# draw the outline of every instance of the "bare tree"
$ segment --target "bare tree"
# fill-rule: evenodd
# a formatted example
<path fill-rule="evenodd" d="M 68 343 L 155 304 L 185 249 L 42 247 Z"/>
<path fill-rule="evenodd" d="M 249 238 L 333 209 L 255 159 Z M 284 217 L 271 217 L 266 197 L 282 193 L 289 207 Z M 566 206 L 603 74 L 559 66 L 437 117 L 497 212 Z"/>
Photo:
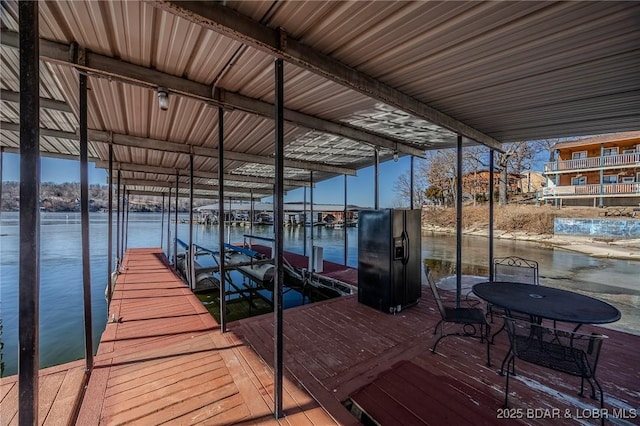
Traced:
<path fill-rule="evenodd" d="M 426 177 L 428 168 L 428 164 L 424 161 L 416 158 L 415 163 L 415 169 L 413 190 L 414 200 L 414 204 L 413 208 L 422 206 L 427 201 L 426 192 L 428 184 Z M 394 190 L 396 193 L 396 198 L 395 202 L 398 206 L 410 204 L 411 185 L 410 176 L 411 170 L 408 170 L 397 178 L 396 182 L 394 184 Z"/>
<path fill-rule="evenodd" d="M 539 145 L 540 151 L 547 151 L 549 155 L 548 156 L 548 162 L 554 162 L 554 152 L 553 147 L 562 140 L 559 138 L 551 138 L 549 139 L 544 139 L 533 142 Z"/>
<path fill-rule="evenodd" d="M 446 205 L 454 205 L 456 198 L 456 175 L 457 153 L 455 149 L 447 149 L 431 152 L 429 156 L 429 166 L 426 176 L 430 185 L 441 190 L 443 200 Z"/>
<path fill-rule="evenodd" d="M 517 142 L 503 145 L 504 152 L 497 155 L 497 166 L 500 172 L 499 187 L 499 205 L 507 205 L 508 179 L 509 174 L 520 174 L 524 171 L 531 168 L 534 159 L 541 150 L 541 145 L 531 142 Z"/>

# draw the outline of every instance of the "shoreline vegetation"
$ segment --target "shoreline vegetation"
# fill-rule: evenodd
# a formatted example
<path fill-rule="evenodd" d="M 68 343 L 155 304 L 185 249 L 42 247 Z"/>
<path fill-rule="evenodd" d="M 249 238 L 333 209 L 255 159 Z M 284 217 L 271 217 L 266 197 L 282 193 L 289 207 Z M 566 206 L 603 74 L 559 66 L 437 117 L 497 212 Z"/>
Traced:
<path fill-rule="evenodd" d="M 580 236 L 554 235 L 554 218 L 603 218 L 605 209 L 594 207 L 566 207 L 558 208 L 548 205 L 539 206 L 520 204 L 510 204 L 506 206 L 494 206 L 494 238 L 536 242 L 553 247 L 576 251 L 590 256 L 631 260 L 640 260 L 640 238 L 631 239 L 603 238 Z M 80 186 L 78 182 L 58 184 L 46 182 L 41 184 L 41 192 L 40 201 L 42 210 L 48 212 L 79 212 L 79 200 Z M 423 209 L 422 231 L 452 234 L 456 232 L 456 209 L 452 207 L 427 207 Z M 476 205 L 464 205 L 462 222 L 464 234 L 488 237 L 488 203 Z M 129 199 L 129 207 L 131 212 L 161 212 L 162 196 L 139 196 L 131 195 Z M 19 211 L 19 182 L 2 182 L 2 211 Z M 89 207 L 90 211 L 99 211 L 107 209 L 109 192 L 107 185 L 89 185 Z M 188 213 L 189 209 L 188 199 L 181 199 L 179 205 L 179 213 Z M 211 200 L 195 200 L 195 206 L 207 204 Z"/>
<path fill-rule="evenodd" d="M 640 238 L 627 239 L 617 238 L 562 235 L 553 235 L 554 218 L 602 218 L 603 208 L 583 207 L 564 207 L 560 209 L 551 206 L 509 205 L 507 206 L 494 206 L 494 238 L 534 242 L 551 247 L 574 251 L 593 257 L 609 258 L 640 261 Z M 448 208 L 430 207 L 423 210 L 423 232 L 456 233 L 456 208 Z M 463 234 L 488 237 L 488 205 L 470 206 L 464 205 L 462 218 Z"/>
<path fill-rule="evenodd" d="M 80 212 L 80 184 L 76 182 L 58 184 L 49 182 L 42 182 L 40 189 L 40 207 L 43 212 Z M 161 212 L 162 196 L 150 196 L 130 195 L 128 199 L 130 212 Z M 89 211 L 94 212 L 108 209 L 109 187 L 105 185 L 91 184 L 88 189 L 89 195 Z M 19 211 L 19 182 L 9 181 L 2 183 L 2 211 Z M 178 212 L 183 213 L 189 213 L 189 202 L 188 197 L 180 197 L 178 205 Z M 210 203 L 210 200 L 193 200 L 196 207 Z M 113 192 L 114 208 L 116 200 L 116 189 Z"/>

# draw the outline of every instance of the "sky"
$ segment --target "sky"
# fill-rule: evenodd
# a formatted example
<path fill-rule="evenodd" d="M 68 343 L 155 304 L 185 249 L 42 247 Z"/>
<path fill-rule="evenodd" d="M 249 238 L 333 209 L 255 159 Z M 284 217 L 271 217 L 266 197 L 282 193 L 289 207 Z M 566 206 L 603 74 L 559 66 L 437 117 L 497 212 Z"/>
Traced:
<path fill-rule="evenodd" d="M 400 175 L 408 171 L 410 166 L 410 156 L 400 158 L 397 162 L 389 161 L 380 164 L 379 172 L 380 192 L 380 208 L 398 207 L 398 200 L 394 189 L 394 185 Z M 80 178 L 80 163 L 76 160 L 59 159 L 47 157 L 41 157 L 41 182 L 52 182 L 56 183 L 79 182 Z M 374 207 L 374 191 L 373 166 L 358 171 L 357 176 L 351 176 L 347 177 L 348 199 L 346 203 L 363 207 Z M 344 176 L 339 177 L 318 183 L 314 189 L 314 203 L 331 204 L 344 204 Z M 20 181 L 20 174 L 19 155 L 4 152 L 3 156 L 2 181 Z M 95 168 L 95 163 L 89 162 L 88 166 L 89 180 L 90 184 L 106 185 L 107 170 Z M 304 189 L 289 190 L 284 202 L 304 201 Z M 307 189 L 307 201 L 311 195 Z"/>

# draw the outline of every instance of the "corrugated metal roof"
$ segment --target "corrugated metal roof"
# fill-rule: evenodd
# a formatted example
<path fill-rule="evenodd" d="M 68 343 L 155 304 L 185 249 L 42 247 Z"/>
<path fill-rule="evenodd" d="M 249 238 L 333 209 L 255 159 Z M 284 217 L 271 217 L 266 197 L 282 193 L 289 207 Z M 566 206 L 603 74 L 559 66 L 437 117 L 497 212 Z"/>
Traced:
<path fill-rule="evenodd" d="M 405 2 L 234 1 L 210 4 L 254 20 L 252 29 L 282 29 L 287 39 L 303 43 L 307 50 L 341 64 L 437 110 L 493 139 L 503 142 L 640 130 L 640 6 L 634 2 Z M 241 104 L 225 101 L 224 151 L 263 156 L 262 164 L 234 157 L 225 159 L 225 173 L 273 178 L 275 168 L 268 163 L 274 154 L 274 128 L 269 103 L 274 103 L 274 53 L 250 40 L 250 35 L 231 32 L 193 10 L 185 14 L 178 9 L 198 6 L 202 3 L 166 4 L 162 1 L 40 2 L 40 38 L 58 43 L 58 49 L 74 41 L 93 55 L 88 57 L 90 129 L 108 134 L 146 138 L 153 149 L 113 143 L 116 162 L 167 169 L 168 174 L 129 172 L 143 180 L 164 179 L 175 169 L 185 170 L 190 165 L 188 151 L 180 153 L 162 148 L 162 141 L 214 149 L 218 147 L 218 89 L 244 97 Z M 433 149 L 455 146 L 456 133 L 408 111 L 414 108 L 387 104 L 357 84 L 346 84 L 343 75 L 329 76 L 309 67 L 285 63 L 285 109 L 319 119 L 303 125 L 295 119 L 285 124 L 285 158 L 317 163 L 314 182 L 336 175 L 327 166 L 358 168 L 373 164 L 373 144 L 366 134 L 346 137 L 324 127 L 343 122 L 387 140 L 380 150 L 382 158 L 390 158 L 398 140 L 416 148 Z M 42 147 L 48 154 L 77 156 L 78 70 L 64 58 L 41 60 L 41 98 L 67 102 L 65 112 L 52 105 L 41 112 Z M 6 93 L 19 91 L 18 54 L 8 33 L 18 31 L 16 1 L 0 4 L 3 31 L 1 87 Z M 0 143 L 11 150 L 20 147 L 14 126 L 20 121 L 17 103 L 3 99 L 0 103 L 2 126 Z M 195 155 L 195 170 L 213 172 L 219 167 L 216 156 Z M 169 111 L 158 110 L 156 87 L 170 82 Z M 91 140 L 89 156 L 103 161 L 108 158 L 108 143 Z M 300 168 L 285 168 L 285 178 L 308 182 L 309 172 Z M 250 189 L 255 182 L 233 182 L 234 186 Z M 149 186 L 139 185 L 132 189 L 149 192 Z M 247 101 L 258 113 L 247 112 Z"/>
<path fill-rule="evenodd" d="M 575 140 L 560 142 L 554 145 L 552 149 L 559 149 L 584 146 L 595 144 L 610 144 L 615 145 L 621 142 L 640 142 L 640 131 L 635 132 L 628 132 L 604 135 L 585 138 L 582 138 Z"/>

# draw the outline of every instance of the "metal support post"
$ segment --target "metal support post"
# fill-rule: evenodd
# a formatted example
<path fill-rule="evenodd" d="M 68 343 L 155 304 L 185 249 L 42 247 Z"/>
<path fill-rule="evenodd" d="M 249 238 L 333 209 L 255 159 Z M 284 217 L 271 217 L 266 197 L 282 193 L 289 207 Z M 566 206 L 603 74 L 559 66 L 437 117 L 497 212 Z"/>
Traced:
<path fill-rule="evenodd" d="M 178 229 L 178 220 L 179 186 L 179 172 L 180 171 L 176 170 L 176 175 L 175 198 L 175 214 L 174 212 L 175 217 L 173 243 L 173 260 L 174 268 L 177 268 L 177 257 L 178 253 L 177 249 Z"/>
<path fill-rule="evenodd" d="M 163 191 L 162 196 L 161 217 L 161 241 L 160 248 L 164 247 L 164 227 L 165 207 L 165 194 Z"/>
<path fill-rule="evenodd" d="M 599 177 L 600 188 L 599 193 L 599 207 L 604 207 L 604 195 L 603 197 L 604 191 L 604 168 L 600 166 Z M 604 144 L 601 144 L 600 148 L 600 161 L 602 165 L 603 163 L 604 151 Z"/>
<path fill-rule="evenodd" d="M 126 201 L 126 217 L 124 230 L 123 243 L 124 248 L 123 249 L 123 253 L 125 253 L 128 248 L 128 244 L 129 224 L 130 202 L 130 198 L 131 196 L 130 191 L 126 191 L 126 187 L 125 185 Z"/>
<path fill-rule="evenodd" d="M 194 263 L 195 259 L 194 252 L 193 229 L 193 222 L 194 182 L 194 158 L 192 153 L 190 156 L 190 165 L 189 208 L 190 209 L 189 216 L 189 253 L 188 251 L 189 259 L 189 280 L 192 290 L 195 290 L 196 285 L 195 280 L 195 270 Z"/>
<path fill-rule="evenodd" d="M 126 192 L 126 185 L 123 185 L 122 194 L 122 209 L 121 214 L 122 216 L 121 221 L 122 225 L 121 229 L 120 248 L 120 263 L 122 264 L 125 253 L 125 243 L 126 223 L 125 219 L 126 211 L 128 207 L 128 202 Z"/>
<path fill-rule="evenodd" d="M 347 217 L 348 212 L 347 197 L 347 175 L 344 175 L 344 210 L 343 221 L 344 243 L 344 265 L 347 266 L 348 256 L 348 250 Z"/>
<path fill-rule="evenodd" d="M 86 371 L 91 372 L 93 365 L 93 344 L 91 299 L 90 246 L 89 231 L 88 168 L 88 138 L 87 115 L 88 111 L 87 100 L 87 75 L 80 71 L 79 78 L 79 98 L 80 152 L 80 188 L 81 222 L 82 258 L 83 282 L 83 294 L 85 341 Z"/>
<path fill-rule="evenodd" d="M 489 166 L 489 176 L 490 174 L 489 183 L 489 281 L 493 281 L 494 279 L 493 261 L 494 257 L 494 151 L 492 148 L 490 151 Z"/>
<path fill-rule="evenodd" d="M 171 233 L 170 229 L 171 215 L 171 192 L 172 188 L 169 187 L 168 193 L 167 204 L 167 258 L 170 262 L 171 256 Z"/>
<path fill-rule="evenodd" d="M 314 196 L 313 171 L 310 171 L 310 229 L 310 248 L 309 257 L 313 256 L 314 234 Z"/>
<path fill-rule="evenodd" d="M 462 174 L 463 155 L 462 148 L 462 136 L 457 134 L 457 163 L 456 172 L 457 176 L 456 181 L 456 260 L 456 307 L 460 308 L 461 299 L 462 275 Z"/>
<path fill-rule="evenodd" d="M 284 222 L 283 205 L 284 189 L 283 185 L 284 171 L 284 124 L 283 113 L 284 109 L 283 84 L 283 71 L 284 65 L 282 59 L 276 59 L 275 64 L 275 171 L 274 217 L 275 241 L 275 256 L 274 299 L 275 345 L 274 352 L 275 356 L 274 365 L 274 414 L 276 418 L 284 417 L 283 408 L 283 297 L 282 291 L 283 283 L 283 232 Z"/>
<path fill-rule="evenodd" d="M 376 210 L 379 209 L 379 151 L 377 147 L 374 150 L 374 207 Z"/>
<path fill-rule="evenodd" d="M 224 109 L 221 107 L 218 108 L 218 216 L 219 238 L 219 270 L 220 282 L 219 286 L 220 292 L 220 327 L 222 333 L 226 332 L 226 290 L 224 248 L 224 148 Z"/>
<path fill-rule="evenodd" d="M 113 184 L 112 180 L 113 172 L 113 145 L 109 144 L 109 183 L 108 206 L 108 220 L 107 257 L 108 255 L 107 264 L 107 309 L 112 298 L 112 292 L 111 277 L 113 266 L 113 192 Z M 108 308 L 107 313 L 108 315 Z"/>
<path fill-rule="evenodd" d="M 249 222 L 250 230 L 250 235 L 253 235 L 253 231 L 254 211 L 254 204 L 253 191 L 251 188 L 250 193 L 250 198 L 251 196 L 250 203 L 250 224 Z"/>
<path fill-rule="evenodd" d="M 19 18 L 20 110 L 20 210 L 19 301 L 19 368 L 18 421 L 20 425 L 38 425 L 39 377 L 39 330 L 40 234 L 39 230 L 40 220 L 39 204 L 40 176 L 39 124 L 39 35 L 38 2 L 20 1 L 18 5 Z"/>
<path fill-rule="evenodd" d="M 414 179 L 414 169 L 415 157 L 411 154 L 410 161 L 410 209 L 414 209 L 415 208 L 415 204 L 414 200 L 415 196 Z"/>
<path fill-rule="evenodd" d="M 227 243 L 231 244 L 231 235 L 232 213 L 232 200 L 230 196 L 229 199 L 229 219 L 227 227 Z"/>
<path fill-rule="evenodd" d="M 121 180 L 121 172 L 118 168 L 117 177 L 117 181 L 116 202 L 117 206 L 116 211 L 116 267 L 119 273 L 121 261 L 120 244 L 120 239 L 121 235 L 120 230 L 121 223 L 120 222 L 120 216 L 121 194 L 120 186 Z"/>
<path fill-rule="evenodd" d="M 305 186 L 303 190 L 304 192 L 303 213 L 303 219 L 302 223 L 303 231 L 303 256 L 307 256 L 307 233 L 306 229 L 307 211 L 307 190 Z"/>

